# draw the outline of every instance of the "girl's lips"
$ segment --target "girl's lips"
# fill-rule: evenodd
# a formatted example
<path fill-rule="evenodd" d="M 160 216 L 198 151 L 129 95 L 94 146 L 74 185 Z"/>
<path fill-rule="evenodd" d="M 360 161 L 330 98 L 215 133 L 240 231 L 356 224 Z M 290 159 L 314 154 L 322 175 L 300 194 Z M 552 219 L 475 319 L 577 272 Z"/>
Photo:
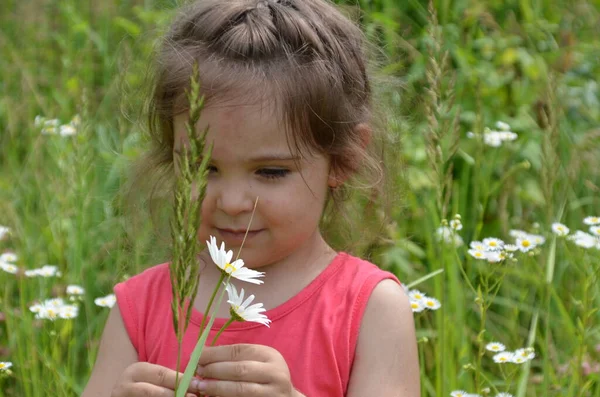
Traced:
<path fill-rule="evenodd" d="M 250 239 L 254 237 L 265 229 L 261 229 L 252 231 L 248 231 L 247 237 L 246 235 L 246 231 L 235 231 L 224 229 L 217 228 L 218 232 L 223 239 L 230 243 L 240 243 L 244 240 L 244 236 L 246 236 L 246 243 Z"/>

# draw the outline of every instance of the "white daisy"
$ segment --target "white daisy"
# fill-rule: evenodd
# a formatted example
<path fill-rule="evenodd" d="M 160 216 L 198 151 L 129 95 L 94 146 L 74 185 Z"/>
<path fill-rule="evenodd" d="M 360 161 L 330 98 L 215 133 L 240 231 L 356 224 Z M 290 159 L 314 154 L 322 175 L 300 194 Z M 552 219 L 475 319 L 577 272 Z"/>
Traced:
<path fill-rule="evenodd" d="M 6 227 L 7 226 L 0 225 L 0 240 L 4 239 L 6 237 L 10 234 L 10 228 Z"/>
<path fill-rule="evenodd" d="M 523 237 L 517 238 L 516 242 L 516 246 L 518 247 L 521 252 L 527 252 L 531 250 L 536 246 L 534 242 L 529 238 L 529 237 L 525 236 Z"/>
<path fill-rule="evenodd" d="M 486 259 L 486 252 L 473 249 L 468 250 L 468 252 L 471 256 L 477 259 L 482 259 L 482 260 Z"/>
<path fill-rule="evenodd" d="M 591 226 L 589 230 L 590 230 L 591 234 L 595 235 L 596 236 L 600 236 L 600 226 Z"/>
<path fill-rule="evenodd" d="M 83 295 L 85 291 L 83 287 L 76 285 L 68 285 L 66 288 L 66 293 L 69 295 Z"/>
<path fill-rule="evenodd" d="M 454 219 L 449 222 L 450 226 L 453 230 L 458 231 L 462 229 L 463 227 L 462 223 L 461 223 L 460 219 Z"/>
<path fill-rule="evenodd" d="M 572 241 L 577 245 L 584 248 L 592 248 L 596 246 L 598 242 L 598 239 L 591 235 L 585 232 L 578 230 L 573 234 L 567 237 L 568 239 Z"/>
<path fill-rule="evenodd" d="M 504 249 L 504 251 L 509 252 L 514 252 L 520 249 L 519 248 L 517 245 L 511 244 L 505 244 Z"/>
<path fill-rule="evenodd" d="M 11 263 L 13 263 L 17 261 L 18 260 L 18 256 L 15 254 L 11 252 L 5 252 L 0 255 L 0 262 Z"/>
<path fill-rule="evenodd" d="M 37 115 L 34 120 L 34 125 L 37 129 L 38 128 L 42 127 L 44 120 L 45 122 L 45 117 L 41 116 L 42 115 Z"/>
<path fill-rule="evenodd" d="M 59 130 L 59 134 L 64 137 L 67 136 L 71 136 L 75 135 L 77 131 L 75 127 L 69 124 L 65 124 L 67 125 L 61 125 Z"/>
<path fill-rule="evenodd" d="M 502 344 L 498 342 L 491 342 L 486 345 L 486 350 L 494 352 L 500 352 L 505 351 L 505 345 Z"/>
<path fill-rule="evenodd" d="M 498 353 L 493 356 L 493 360 L 497 363 L 507 363 L 512 361 L 513 353 L 511 352 L 504 351 L 499 353 Z"/>
<path fill-rule="evenodd" d="M 59 272 L 57 266 L 49 265 L 44 265 L 42 268 L 38 269 L 38 275 L 44 277 L 62 276 L 60 270 Z"/>
<path fill-rule="evenodd" d="M 551 225 L 552 230 L 556 235 L 561 236 L 565 236 L 569 234 L 570 230 L 567 226 L 561 223 L 556 222 Z"/>
<path fill-rule="evenodd" d="M 515 355 L 512 356 L 511 362 L 515 364 L 521 364 L 527 361 L 522 357 Z"/>
<path fill-rule="evenodd" d="M 230 262 L 233 256 L 233 250 L 225 251 L 225 246 L 223 241 L 220 248 L 217 247 L 216 238 L 210 235 L 210 243 L 206 240 L 210 255 L 214 263 L 226 274 L 243 281 L 255 284 L 262 284 L 263 280 L 258 280 L 259 277 L 264 277 L 264 272 L 261 272 L 244 267 L 244 263 L 242 259 L 238 259 L 232 263 Z"/>
<path fill-rule="evenodd" d="M 425 308 L 425 307 L 422 300 L 409 299 L 409 301 L 411 308 L 413 312 L 421 312 L 426 309 Z"/>
<path fill-rule="evenodd" d="M 436 231 L 436 237 L 437 241 L 443 241 L 448 244 L 451 244 L 457 247 L 463 245 L 463 241 L 460 235 L 459 235 L 451 228 L 447 226 L 440 226 Z"/>
<path fill-rule="evenodd" d="M 600 224 L 600 217 L 596 216 L 589 216 L 585 218 L 584 218 L 583 222 L 587 225 L 595 225 Z"/>
<path fill-rule="evenodd" d="M 0 361 L 0 373 L 6 371 L 7 371 L 13 366 L 12 362 L 4 362 Z"/>
<path fill-rule="evenodd" d="M 97 306 L 104 307 L 112 308 L 116 302 L 116 297 L 113 293 L 103 297 L 95 298 L 94 302 Z"/>
<path fill-rule="evenodd" d="M 497 394 L 496 397 L 513 397 L 513 395 L 509 393 L 505 392 L 501 392 Z"/>
<path fill-rule="evenodd" d="M 425 294 L 418 290 L 414 289 L 415 290 L 410 290 L 408 293 L 410 299 L 417 300 L 421 300 L 425 298 L 426 296 Z"/>
<path fill-rule="evenodd" d="M 509 235 L 514 238 L 517 239 L 517 238 L 521 238 L 528 235 L 528 233 L 522 230 L 516 229 L 512 229 L 510 230 L 509 231 Z"/>
<path fill-rule="evenodd" d="M 484 245 L 483 242 L 479 241 L 472 241 L 470 244 L 470 248 L 480 251 L 485 251 L 486 249 L 485 243 Z"/>
<path fill-rule="evenodd" d="M 436 299 L 431 297 L 425 297 L 422 301 L 423 304 L 426 309 L 432 310 L 436 310 L 440 308 L 441 307 L 441 303 Z"/>
<path fill-rule="evenodd" d="M 456 391 L 452 391 L 450 394 L 451 397 L 465 397 L 467 396 L 467 392 L 463 390 L 454 390 Z"/>
<path fill-rule="evenodd" d="M 231 305 L 230 310 L 230 314 L 235 321 L 247 321 L 260 323 L 268 327 L 271 320 L 267 318 L 267 316 L 263 314 L 266 310 L 261 303 L 250 305 L 256 296 L 253 295 L 249 296 L 244 302 L 244 289 L 242 288 L 239 295 L 234 285 L 229 282 L 226 286 L 226 290 L 228 294 L 228 303 Z"/>
<path fill-rule="evenodd" d="M 525 361 L 529 361 L 535 358 L 535 353 L 534 349 L 530 347 L 531 348 L 522 348 L 515 350 L 514 355 L 524 359 Z"/>
<path fill-rule="evenodd" d="M 65 305 L 59 308 L 59 317 L 63 319 L 72 319 L 78 316 L 78 313 L 79 309 L 77 305 Z"/>
<path fill-rule="evenodd" d="M 483 241 L 484 246 L 485 244 L 486 250 L 493 251 L 497 251 L 502 250 L 505 243 L 501 240 L 500 239 L 491 237 L 492 238 L 485 238 Z"/>
<path fill-rule="evenodd" d="M 544 236 L 533 234 L 529 234 L 528 237 L 533 241 L 536 246 L 544 244 L 546 240 Z"/>
<path fill-rule="evenodd" d="M 8 273 L 12 274 L 16 274 L 18 271 L 18 267 L 13 264 L 0 261 L 0 269 Z"/>
<path fill-rule="evenodd" d="M 488 262 L 493 263 L 497 263 L 502 261 L 506 259 L 506 255 L 501 251 L 489 251 L 485 253 L 485 258 Z"/>
<path fill-rule="evenodd" d="M 510 129 L 510 125 L 502 121 L 497 121 L 495 125 L 495 127 L 502 131 L 509 131 Z"/>

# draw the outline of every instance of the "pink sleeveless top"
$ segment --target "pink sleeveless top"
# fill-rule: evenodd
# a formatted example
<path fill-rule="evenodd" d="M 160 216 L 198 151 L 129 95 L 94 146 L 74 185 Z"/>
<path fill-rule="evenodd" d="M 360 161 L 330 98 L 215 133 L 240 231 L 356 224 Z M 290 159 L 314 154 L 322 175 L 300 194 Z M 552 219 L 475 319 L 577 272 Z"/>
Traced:
<path fill-rule="evenodd" d="M 278 350 L 287 361 L 294 387 L 308 397 L 326 396 L 331 397 L 344 396 L 347 390 L 361 321 L 369 297 L 375 286 L 384 279 L 398 280 L 393 274 L 382 270 L 373 264 L 345 253 L 339 253 L 326 269 L 298 294 L 279 306 L 264 313 L 272 320 L 270 328 L 256 323 L 233 322 L 221 335 L 217 343 L 221 345 L 243 343 L 268 345 Z M 171 289 L 168 264 L 161 264 L 148 269 L 122 283 L 117 284 L 114 289 L 121 314 L 129 337 L 138 354 L 139 361 L 144 361 L 175 369 L 178 346 L 172 323 L 171 306 Z M 183 342 L 182 369 L 186 366 L 197 339 L 202 316 L 200 312 L 194 311 Z M 227 319 L 216 318 L 208 340 L 212 338 Z"/>

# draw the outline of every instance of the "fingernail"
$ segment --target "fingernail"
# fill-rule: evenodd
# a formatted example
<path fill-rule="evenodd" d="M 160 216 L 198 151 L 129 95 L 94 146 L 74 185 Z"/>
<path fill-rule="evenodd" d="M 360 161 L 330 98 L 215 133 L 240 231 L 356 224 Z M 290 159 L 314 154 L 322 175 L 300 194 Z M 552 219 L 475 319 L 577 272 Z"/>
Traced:
<path fill-rule="evenodd" d="M 193 379 L 190 384 L 191 388 L 197 391 L 201 391 L 205 389 L 207 385 L 207 382 L 203 380 L 195 379 Z"/>
<path fill-rule="evenodd" d="M 202 376 L 203 374 L 203 370 L 204 370 L 202 366 L 197 366 L 196 371 L 196 373 L 198 376 Z"/>

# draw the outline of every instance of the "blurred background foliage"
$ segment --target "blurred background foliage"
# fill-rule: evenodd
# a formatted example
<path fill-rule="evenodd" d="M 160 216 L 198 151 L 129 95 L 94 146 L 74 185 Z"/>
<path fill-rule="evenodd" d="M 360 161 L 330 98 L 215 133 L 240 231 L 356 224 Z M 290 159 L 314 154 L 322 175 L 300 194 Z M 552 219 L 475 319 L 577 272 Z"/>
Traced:
<path fill-rule="evenodd" d="M 462 214 L 465 242 L 493 235 L 504 238 L 512 228 L 543 232 L 557 219 L 577 229 L 583 217 L 600 213 L 600 2 L 579 0 L 439 0 L 434 2 L 439 24 L 434 25 L 425 0 L 339 0 L 340 7 L 361 23 L 367 36 L 379 50 L 375 51 L 377 106 L 386 117 L 390 201 L 370 211 L 349 211 L 350 224 L 372 225 L 373 234 L 356 227 L 330 236 L 339 247 L 350 239 L 352 252 L 369 258 L 408 282 L 445 267 L 435 236 L 437 226 L 457 213 Z M 15 361 L 15 379 L 4 379 L 0 396 L 79 395 L 91 369 L 105 314 L 93 304 L 93 297 L 107 294 L 117 281 L 168 258 L 168 251 L 147 220 L 132 221 L 120 197 L 130 164 L 145 149 L 143 104 L 147 94 L 146 78 L 156 40 L 164 30 L 178 2 L 163 0 L 108 0 L 97 2 L 74 0 L 3 0 L 0 12 L 0 223 L 13 229 L 12 238 L 0 242 L 0 249 L 18 252 L 20 266 L 31 269 L 45 263 L 57 264 L 64 275 L 57 281 L 34 282 L 2 273 L 4 288 L 0 329 L 0 360 Z M 509 269 L 511 282 L 495 301 L 489 317 L 489 332 L 519 347 L 528 338 L 536 301 L 553 292 L 558 297 L 545 309 L 559 313 L 554 321 L 545 316 L 546 328 L 539 331 L 545 363 L 527 374 L 527 395 L 599 395 L 598 374 L 576 375 L 577 389 L 560 368 L 585 345 L 590 364 L 599 360 L 593 346 L 600 343 L 597 315 L 579 316 L 582 300 L 574 295 L 597 273 L 574 274 L 567 250 L 540 254 L 540 263 Z M 447 312 L 418 320 L 424 395 L 447 395 L 451 389 L 474 384 L 463 365 L 473 358 L 481 318 L 455 267 L 422 289 L 441 298 Z M 79 284 L 87 288 L 82 311 L 72 325 L 42 324 L 33 320 L 26 307 L 37 299 L 59 295 L 66 284 Z M 432 129 L 429 73 L 432 56 L 441 59 L 447 50 L 447 67 L 440 71 L 439 145 L 439 158 L 428 140 Z M 84 121 L 80 132 L 66 140 L 42 135 L 33 121 L 37 114 L 67 122 L 78 113 Z M 502 148 L 486 147 L 477 137 L 501 119 L 520 137 Z M 543 264 L 550 261 L 557 266 L 550 291 L 542 285 Z M 587 298 L 592 308 L 600 305 L 596 283 Z M 475 280 L 485 271 L 470 263 L 466 273 Z M 433 32 L 439 32 L 442 41 L 435 42 Z M 444 123 L 457 117 L 457 125 Z M 579 325 L 585 316 L 590 324 Z M 439 52 L 431 54 L 437 42 Z"/>

